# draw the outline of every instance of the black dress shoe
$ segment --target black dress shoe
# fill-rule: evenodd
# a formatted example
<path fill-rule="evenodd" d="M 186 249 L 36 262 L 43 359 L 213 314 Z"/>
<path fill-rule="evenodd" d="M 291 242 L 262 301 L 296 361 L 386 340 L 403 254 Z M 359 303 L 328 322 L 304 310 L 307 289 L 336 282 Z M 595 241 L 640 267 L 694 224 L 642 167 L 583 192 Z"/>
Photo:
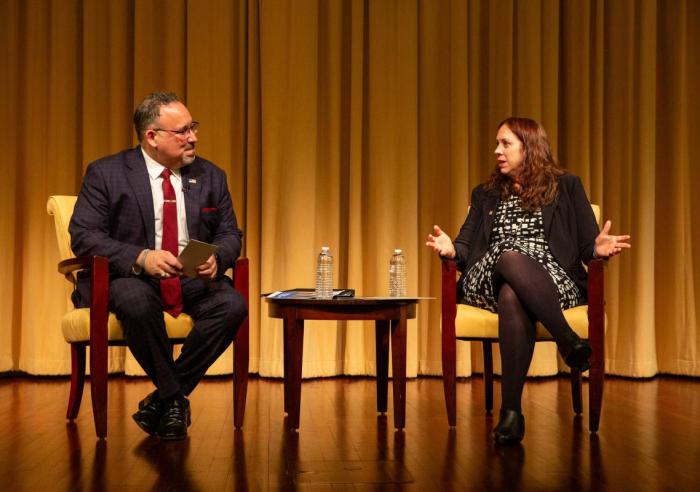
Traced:
<path fill-rule="evenodd" d="M 181 440 L 187 438 L 187 428 L 191 423 L 191 418 L 189 402 L 186 398 L 176 398 L 166 405 L 165 409 L 160 419 L 156 433 L 159 438 L 163 440 Z"/>
<path fill-rule="evenodd" d="M 582 372 L 584 372 L 590 368 L 590 363 L 589 359 L 592 354 L 592 350 L 588 342 L 577 337 L 578 339 L 573 344 L 569 352 L 565 358 L 565 362 L 571 367 L 577 369 Z"/>
<path fill-rule="evenodd" d="M 505 410 L 501 409 L 499 422 L 494 430 L 494 436 L 497 444 L 514 444 L 519 443 L 523 439 L 525 431 L 525 426 L 524 417 L 521 413 L 514 410 Z"/>
<path fill-rule="evenodd" d="M 133 419 L 142 430 L 151 435 L 155 434 L 162 416 L 164 409 L 163 402 L 157 398 L 155 390 L 138 403 L 138 411 L 132 415 Z"/>

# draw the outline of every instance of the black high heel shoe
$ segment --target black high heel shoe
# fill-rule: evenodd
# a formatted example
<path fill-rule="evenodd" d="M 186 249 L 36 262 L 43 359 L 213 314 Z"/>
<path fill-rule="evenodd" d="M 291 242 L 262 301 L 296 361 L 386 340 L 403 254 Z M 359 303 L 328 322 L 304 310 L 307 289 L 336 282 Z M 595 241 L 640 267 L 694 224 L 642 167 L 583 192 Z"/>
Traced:
<path fill-rule="evenodd" d="M 494 429 L 494 437 L 497 444 L 514 444 L 519 443 L 523 439 L 525 432 L 525 424 L 524 417 L 521 413 L 514 410 L 507 410 L 501 409 L 499 422 Z"/>
<path fill-rule="evenodd" d="M 584 372 L 590 368 L 590 363 L 589 359 L 592 354 L 592 350 L 588 342 L 577 337 L 568 353 L 564 359 L 568 366 L 579 370 L 580 372 Z"/>

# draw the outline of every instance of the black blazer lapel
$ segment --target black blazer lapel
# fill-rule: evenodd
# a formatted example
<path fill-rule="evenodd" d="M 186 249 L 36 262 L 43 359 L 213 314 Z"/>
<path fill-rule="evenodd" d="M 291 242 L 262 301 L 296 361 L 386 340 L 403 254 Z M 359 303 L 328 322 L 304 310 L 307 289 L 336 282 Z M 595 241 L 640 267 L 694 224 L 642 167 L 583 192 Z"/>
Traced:
<path fill-rule="evenodd" d="M 543 206 L 541 210 L 542 214 L 544 231 L 546 237 L 550 237 L 550 229 L 551 229 L 554 212 L 557 206 L 557 199 L 544 206 Z"/>
<path fill-rule="evenodd" d="M 135 147 L 127 156 L 126 164 L 128 169 L 126 176 L 129 184 L 132 188 L 141 213 L 145 235 L 147 239 L 149 249 L 155 249 L 155 224 L 154 209 L 150 179 L 147 170 L 146 164 L 140 147 Z"/>
<path fill-rule="evenodd" d="M 484 234 L 484 240 L 487 248 L 490 243 L 490 237 L 496 213 L 500 199 L 499 195 L 497 193 L 489 191 L 487 192 L 483 202 L 481 211 L 484 222 L 483 232 Z"/>

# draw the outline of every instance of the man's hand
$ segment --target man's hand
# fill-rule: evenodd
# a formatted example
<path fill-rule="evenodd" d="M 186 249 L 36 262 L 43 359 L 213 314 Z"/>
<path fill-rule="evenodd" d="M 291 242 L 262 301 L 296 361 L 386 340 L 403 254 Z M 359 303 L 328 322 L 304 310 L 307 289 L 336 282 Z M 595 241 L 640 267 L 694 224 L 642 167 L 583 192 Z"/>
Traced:
<path fill-rule="evenodd" d="M 182 265 L 178 259 L 170 252 L 165 250 L 149 250 L 146 257 L 143 268 L 148 275 L 161 278 L 168 278 L 172 276 L 182 276 Z"/>
<path fill-rule="evenodd" d="M 206 262 L 203 263 L 196 268 L 197 276 L 200 278 L 207 280 L 213 280 L 216 276 L 218 268 L 217 262 L 215 256 L 211 255 Z"/>

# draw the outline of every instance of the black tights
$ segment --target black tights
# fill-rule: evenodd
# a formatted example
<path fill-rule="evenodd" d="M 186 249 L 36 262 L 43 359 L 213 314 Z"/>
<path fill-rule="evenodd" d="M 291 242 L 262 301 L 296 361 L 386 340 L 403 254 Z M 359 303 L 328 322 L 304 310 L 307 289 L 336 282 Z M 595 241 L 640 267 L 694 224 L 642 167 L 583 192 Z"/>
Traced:
<path fill-rule="evenodd" d="M 555 340 L 562 355 L 566 355 L 571 349 L 576 337 L 563 316 L 556 287 L 549 274 L 539 263 L 525 255 L 514 251 L 506 251 L 501 255 L 494 268 L 494 289 L 498 294 L 499 338 L 502 366 L 502 409 L 521 412 L 521 395 L 534 348 L 536 332 L 535 324 L 538 319 L 552 335 Z"/>

